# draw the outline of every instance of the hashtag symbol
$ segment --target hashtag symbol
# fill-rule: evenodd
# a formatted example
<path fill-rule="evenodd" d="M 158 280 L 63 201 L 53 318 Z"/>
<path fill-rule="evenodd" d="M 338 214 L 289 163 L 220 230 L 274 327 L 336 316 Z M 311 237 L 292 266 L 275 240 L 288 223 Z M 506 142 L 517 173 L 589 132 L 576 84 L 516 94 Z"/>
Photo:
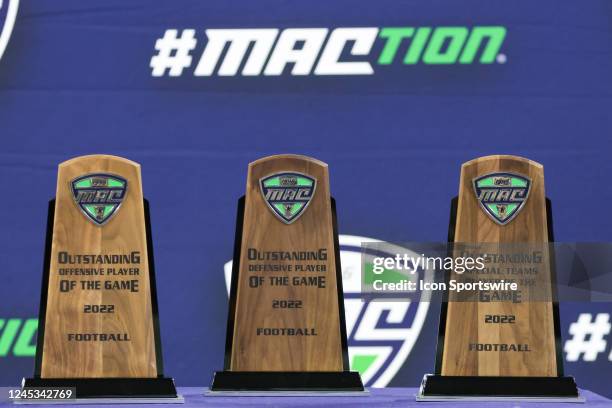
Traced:
<path fill-rule="evenodd" d="M 598 354 L 604 352 L 606 348 L 606 342 L 603 337 L 610 333 L 611 327 L 609 320 L 609 314 L 605 313 L 599 313 L 593 321 L 591 313 L 583 313 L 579 315 L 578 320 L 570 325 L 569 332 L 572 338 L 565 343 L 564 350 L 567 354 L 567 361 L 579 361 L 581 354 L 583 357 L 583 361 L 595 361 Z"/>
<path fill-rule="evenodd" d="M 158 53 L 152 57 L 150 63 L 152 70 L 152 76 L 157 77 L 165 75 L 167 69 L 170 76 L 180 76 L 183 70 L 191 65 L 192 60 L 191 51 L 195 49 L 197 42 L 195 38 L 195 30 L 191 29 L 183 29 L 179 38 L 177 29 L 167 29 L 163 37 L 156 40 L 155 48 Z"/>

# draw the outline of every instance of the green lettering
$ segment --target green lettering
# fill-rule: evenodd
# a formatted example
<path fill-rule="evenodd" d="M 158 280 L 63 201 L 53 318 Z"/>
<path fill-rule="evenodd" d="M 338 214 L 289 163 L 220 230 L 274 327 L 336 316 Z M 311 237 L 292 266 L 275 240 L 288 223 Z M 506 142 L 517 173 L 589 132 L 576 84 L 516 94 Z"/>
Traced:
<path fill-rule="evenodd" d="M 403 39 L 411 37 L 414 32 L 414 28 L 410 27 L 399 28 L 393 27 L 387 27 L 381 29 L 379 36 L 382 38 L 386 38 L 387 40 L 378 60 L 378 64 L 387 65 L 392 63 L 397 53 L 397 51 Z"/>
<path fill-rule="evenodd" d="M 426 27 L 422 27 L 417 29 L 416 33 L 411 43 L 403 62 L 405 64 L 416 64 L 419 60 L 428 38 L 432 28 Z"/>
<path fill-rule="evenodd" d="M 433 34 L 423 58 L 424 63 L 429 64 L 453 64 L 457 59 L 468 34 L 467 28 L 463 27 L 442 27 L 436 29 Z M 448 45 L 443 52 L 443 47 L 448 38 L 449 42 Z"/>
<path fill-rule="evenodd" d="M 472 63 L 484 39 L 487 38 L 488 40 L 480 59 L 480 63 L 489 64 L 495 61 L 506 35 L 506 28 L 501 26 L 485 26 L 483 27 L 475 27 L 472 31 L 459 60 L 460 64 L 467 64 Z"/>
<path fill-rule="evenodd" d="M 21 325 L 21 319 L 10 319 L 5 323 L 5 319 L 0 319 L 0 329 L 4 328 L 4 329 L 0 338 L 0 357 L 5 357 L 8 353 L 18 330 Z"/>
<path fill-rule="evenodd" d="M 34 318 L 26 320 L 24 324 L 22 329 L 13 349 L 13 354 L 17 357 L 31 357 L 35 356 L 36 348 L 36 339 L 35 335 L 37 331 L 38 325 L 38 319 Z"/>

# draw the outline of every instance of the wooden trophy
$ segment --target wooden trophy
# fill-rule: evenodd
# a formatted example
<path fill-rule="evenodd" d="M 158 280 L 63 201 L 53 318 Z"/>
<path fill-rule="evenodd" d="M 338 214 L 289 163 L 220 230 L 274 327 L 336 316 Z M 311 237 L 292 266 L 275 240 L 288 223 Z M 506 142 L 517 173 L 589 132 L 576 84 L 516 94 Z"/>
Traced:
<path fill-rule="evenodd" d="M 520 290 L 516 292 L 480 291 L 475 298 L 461 300 L 455 292 L 448 292 L 442 304 L 435 375 L 426 375 L 423 381 L 420 398 L 431 399 L 454 397 L 501 397 L 578 398 L 578 390 L 573 378 L 564 376 L 558 310 L 552 254 L 547 252 L 553 239 L 550 201 L 545 197 L 543 165 L 517 156 L 495 155 L 472 160 L 462 165 L 459 194 L 452 202 L 449 242 L 453 243 L 455 252 L 460 245 L 480 245 L 484 248 L 498 247 L 505 256 L 523 246 L 531 251 L 524 258 L 524 262 L 533 262 L 536 267 L 530 269 L 498 264 L 504 259 L 516 260 L 521 258 L 487 258 L 487 273 L 511 270 Z M 486 279 L 494 280 L 507 279 L 509 275 L 488 275 Z M 447 274 L 446 281 L 460 277 L 453 271 Z"/>
<path fill-rule="evenodd" d="M 34 378 L 25 379 L 24 387 L 75 388 L 77 398 L 130 397 L 178 399 L 173 379 L 163 377 L 163 371 L 148 202 L 143 199 L 140 165 L 127 159 L 106 155 L 89 155 L 75 158 L 59 164 L 56 198 L 49 203 L 46 244 Z"/>
<path fill-rule="evenodd" d="M 349 371 L 348 354 L 344 312 L 341 272 L 334 200 L 330 196 L 327 164 L 311 158 L 297 155 L 276 155 L 257 160 L 249 165 L 246 190 L 246 195 L 239 200 L 227 329 L 224 371 L 215 373 L 211 391 L 364 391 L 359 373 Z"/>

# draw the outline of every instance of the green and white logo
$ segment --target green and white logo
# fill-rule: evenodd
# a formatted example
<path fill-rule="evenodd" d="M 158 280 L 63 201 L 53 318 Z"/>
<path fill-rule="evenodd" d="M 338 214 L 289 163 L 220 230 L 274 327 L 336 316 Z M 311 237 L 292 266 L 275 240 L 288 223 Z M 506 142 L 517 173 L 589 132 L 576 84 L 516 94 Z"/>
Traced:
<path fill-rule="evenodd" d="M 314 195 L 316 187 L 316 179 L 301 173 L 293 172 L 282 172 L 263 177 L 260 181 L 261 192 L 264 199 L 271 211 L 284 223 L 290 224 L 296 221 L 305 211 Z"/>
<path fill-rule="evenodd" d="M 491 173 L 474 179 L 473 182 L 474 191 L 481 207 L 495 222 L 501 225 L 506 225 L 518 215 L 519 211 L 523 208 L 529 193 L 531 184 L 531 180 L 526 176 L 505 172 Z"/>
<path fill-rule="evenodd" d="M 103 225 L 110 220 L 113 215 L 116 214 L 127 193 L 127 180 L 119 176 L 108 174 L 97 173 L 95 174 L 89 174 L 78 177 L 71 182 L 71 187 L 74 201 L 86 217 L 95 224 L 99 226 Z"/>
<path fill-rule="evenodd" d="M 155 42 L 155 52 L 150 61 L 152 77 L 170 76 L 179 78 L 185 71 L 196 77 L 226 77 L 241 76 L 246 78 L 283 76 L 286 70 L 293 76 L 333 76 L 372 75 L 390 65 L 396 64 L 408 67 L 418 65 L 438 65 L 505 64 L 507 59 L 502 50 L 507 31 L 505 26 L 490 25 L 484 26 L 420 26 L 353 27 L 247 28 L 209 28 L 198 34 L 194 28 L 181 30 L 169 29 Z M 197 46 L 201 44 L 206 36 L 206 44 L 201 56 L 193 55 Z"/>

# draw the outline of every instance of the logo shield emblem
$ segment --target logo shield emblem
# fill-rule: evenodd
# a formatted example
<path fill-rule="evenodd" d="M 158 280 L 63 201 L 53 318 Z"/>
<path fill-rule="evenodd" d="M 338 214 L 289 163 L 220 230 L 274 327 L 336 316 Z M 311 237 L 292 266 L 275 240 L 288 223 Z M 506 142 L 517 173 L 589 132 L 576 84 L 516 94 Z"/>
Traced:
<path fill-rule="evenodd" d="M 281 172 L 264 177 L 260 179 L 260 187 L 263 198 L 272 212 L 276 215 L 278 219 L 287 224 L 295 222 L 305 211 L 314 195 L 316 187 L 316 179 L 301 173 L 293 172 Z"/>
<path fill-rule="evenodd" d="M 119 176 L 109 174 L 97 173 L 95 174 L 87 174 L 74 179 L 71 183 L 71 189 L 74 201 L 82 212 L 90 221 L 99 226 L 103 225 L 111 219 L 114 214 L 116 214 L 127 193 L 127 180 Z"/>
<path fill-rule="evenodd" d="M 474 191 L 481 207 L 495 222 L 501 225 L 505 225 L 515 218 L 523 207 L 528 197 L 531 185 L 531 180 L 529 177 L 513 173 L 505 172 L 491 173 L 474 179 L 473 182 Z"/>

